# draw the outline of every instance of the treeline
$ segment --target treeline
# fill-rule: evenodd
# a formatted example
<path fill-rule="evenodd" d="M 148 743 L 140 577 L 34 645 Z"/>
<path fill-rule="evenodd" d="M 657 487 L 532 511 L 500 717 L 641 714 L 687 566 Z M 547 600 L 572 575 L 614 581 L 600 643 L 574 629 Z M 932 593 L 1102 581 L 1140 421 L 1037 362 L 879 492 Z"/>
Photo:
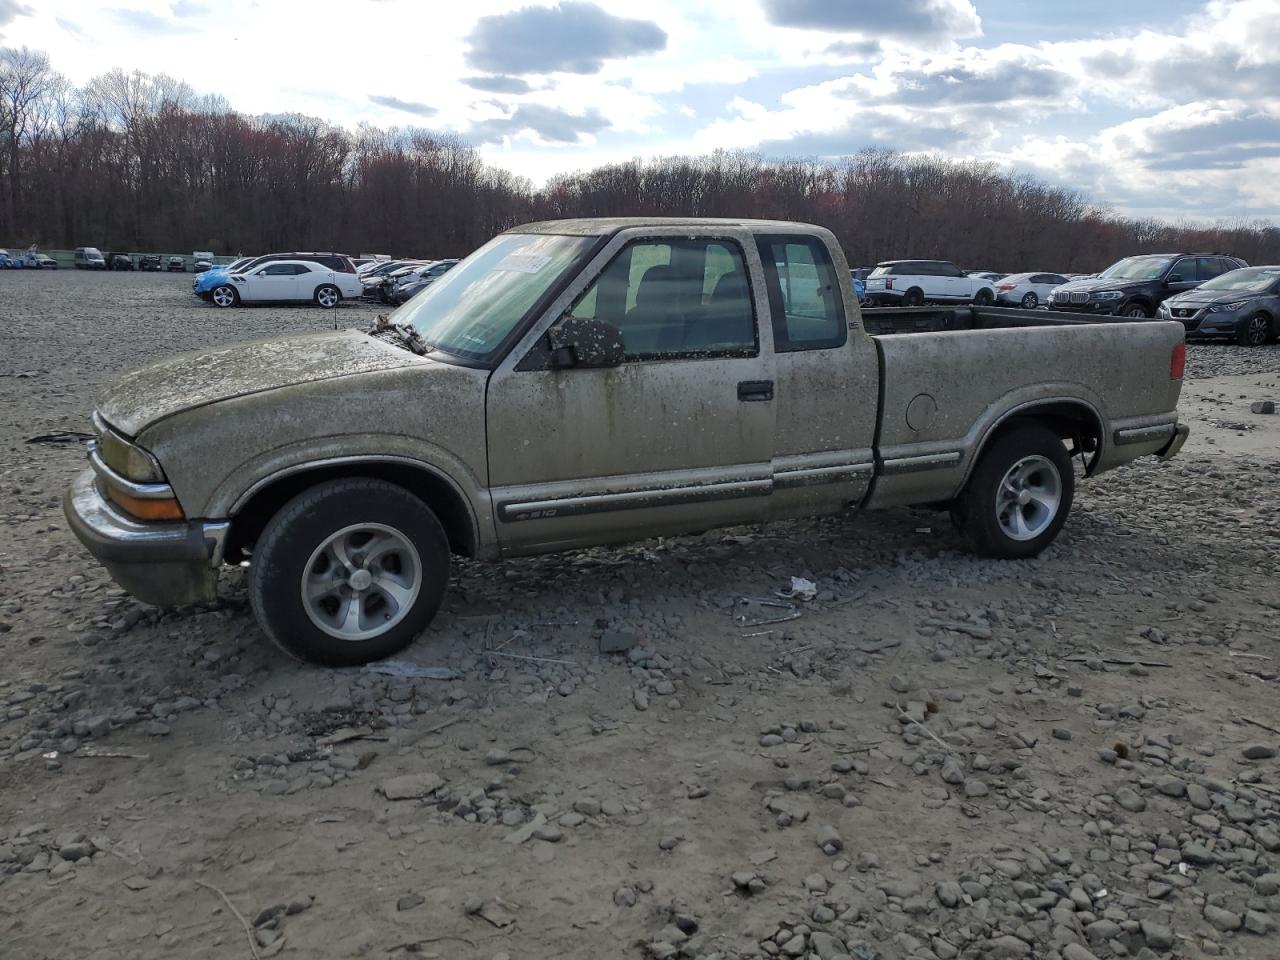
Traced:
<path fill-rule="evenodd" d="M 483 162 L 476 150 L 457 137 L 419 129 L 343 128 L 298 115 L 250 117 L 167 76 L 113 71 L 77 88 L 53 71 L 44 53 L 0 47 L 0 245 L 118 249 L 212 250 L 220 255 L 292 248 L 432 256 L 463 255 L 502 229 L 535 219 L 612 215 L 685 215 L 795 219 L 823 224 L 836 232 L 854 266 L 897 257 L 946 258 L 970 267 L 1093 271 L 1128 253 L 1166 249 L 1211 249 L 1235 254 L 1255 263 L 1280 262 L 1280 230 L 1263 222 L 1236 222 L 1212 227 L 1120 218 L 1073 191 L 1002 171 L 993 164 L 901 155 L 888 150 L 867 150 L 838 163 L 770 159 L 739 152 L 629 162 L 556 177 L 544 187 Z"/>

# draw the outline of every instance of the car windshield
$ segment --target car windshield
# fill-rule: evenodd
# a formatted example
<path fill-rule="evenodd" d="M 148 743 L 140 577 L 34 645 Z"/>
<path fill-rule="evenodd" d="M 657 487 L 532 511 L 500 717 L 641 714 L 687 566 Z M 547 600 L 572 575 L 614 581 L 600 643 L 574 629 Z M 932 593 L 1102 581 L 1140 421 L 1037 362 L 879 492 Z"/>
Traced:
<path fill-rule="evenodd" d="M 1116 263 L 1098 275 L 1100 278 L 1137 280 L 1156 279 L 1162 275 L 1170 264 L 1171 258 L 1155 256 L 1128 257 Z"/>
<path fill-rule="evenodd" d="M 464 358 L 485 361 L 495 352 L 541 298 L 569 269 L 578 264 L 595 243 L 597 238 L 542 234 L 505 234 L 490 241 L 426 288 L 425 292 L 392 314 L 393 322 L 412 324 L 430 347 Z"/>
<path fill-rule="evenodd" d="M 1221 291 L 1264 292 L 1280 278 L 1280 267 L 1268 267 L 1266 268 L 1247 268 L 1233 270 L 1211 279 L 1200 285 L 1199 290 Z"/>

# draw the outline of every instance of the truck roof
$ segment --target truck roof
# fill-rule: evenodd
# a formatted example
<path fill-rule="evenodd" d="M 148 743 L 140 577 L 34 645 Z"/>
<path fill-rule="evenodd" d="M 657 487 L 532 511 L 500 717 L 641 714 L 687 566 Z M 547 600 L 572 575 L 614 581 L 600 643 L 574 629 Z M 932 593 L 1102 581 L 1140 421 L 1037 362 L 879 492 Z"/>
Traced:
<path fill-rule="evenodd" d="M 602 217 L 598 218 L 580 218 L 534 222 L 512 228 L 509 233 L 538 233 L 583 236 L 609 235 L 624 229 L 642 227 L 686 227 L 693 228 L 740 227 L 763 231 L 790 232 L 797 230 L 826 230 L 814 225 L 789 221 L 751 219 L 656 217 Z"/>

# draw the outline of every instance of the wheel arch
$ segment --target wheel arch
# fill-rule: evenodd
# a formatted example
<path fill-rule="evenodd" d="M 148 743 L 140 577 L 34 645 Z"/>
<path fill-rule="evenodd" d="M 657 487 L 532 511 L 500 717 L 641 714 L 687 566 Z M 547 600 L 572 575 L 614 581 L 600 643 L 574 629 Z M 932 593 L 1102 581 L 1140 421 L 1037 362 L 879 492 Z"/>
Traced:
<path fill-rule="evenodd" d="M 1091 454 L 1085 468 L 1086 475 L 1091 475 L 1100 459 L 1106 435 L 1102 417 L 1098 410 L 1086 400 L 1075 398 L 1059 398 L 1031 402 L 1013 408 L 994 420 L 977 443 L 964 475 L 961 490 L 967 483 L 978 463 L 994 441 L 1005 433 L 1027 423 L 1037 423 L 1049 428 L 1064 440 L 1071 440 L 1075 446 L 1071 455 L 1082 452 Z"/>
<path fill-rule="evenodd" d="M 466 496 L 451 478 L 423 463 L 405 458 L 377 457 L 352 457 L 301 465 L 283 470 L 260 481 L 240 496 L 232 510 L 226 546 L 229 563 L 245 558 L 244 549 L 252 545 L 275 513 L 292 498 L 310 487 L 329 480 L 365 477 L 384 480 L 402 487 L 421 500 L 434 512 L 447 535 L 451 552 L 462 557 L 477 557 L 481 541 L 477 520 Z"/>

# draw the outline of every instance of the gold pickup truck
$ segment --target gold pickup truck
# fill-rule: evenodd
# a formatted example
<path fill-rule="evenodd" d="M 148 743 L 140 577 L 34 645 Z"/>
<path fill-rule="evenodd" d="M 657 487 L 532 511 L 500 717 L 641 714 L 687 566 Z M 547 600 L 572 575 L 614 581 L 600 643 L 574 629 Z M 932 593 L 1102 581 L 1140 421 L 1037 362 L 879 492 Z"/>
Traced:
<path fill-rule="evenodd" d="M 250 602 L 266 634 L 295 656 L 327 664 L 352 664 L 391 655 L 427 628 L 443 600 L 453 555 L 493 559 L 792 517 L 907 504 L 944 504 L 975 549 L 993 557 L 1033 557 L 1054 540 L 1070 511 L 1077 468 L 1088 476 L 1145 455 L 1173 456 L 1187 435 L 1176 414 L 1185 354 L 1180 323 L 1078 322 L 1046 312 L 979 309 L 859 311 L 841 249 L 827 229 L 797 223 L 693 219 L 594 219 L 528 224 L 493 239 L 371 331 L 345 331 L 273 339 L 174 357 L 126 375 L 106 394 L 96 413 L 91 465 L 68 492 L 64 508 L 73 531 L 121 585 L 143 601 L 169 606 L 213 598 L 221 565 L 249 560 Z"/>

